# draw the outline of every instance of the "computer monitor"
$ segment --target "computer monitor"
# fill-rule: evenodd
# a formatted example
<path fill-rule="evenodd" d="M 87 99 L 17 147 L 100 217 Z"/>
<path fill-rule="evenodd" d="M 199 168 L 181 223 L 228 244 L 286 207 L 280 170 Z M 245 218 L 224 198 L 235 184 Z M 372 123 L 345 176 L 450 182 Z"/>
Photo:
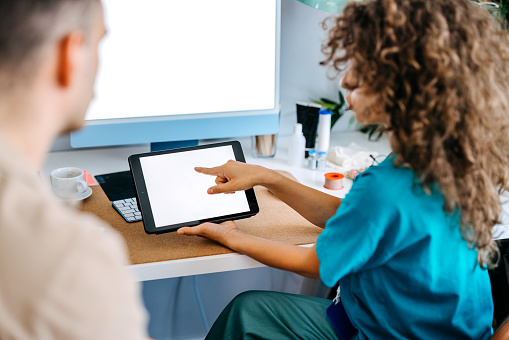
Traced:
<path fill-rule="evenodd" d="M 86 116 L 86 125 L 82 130 L 71 133 L 71 147 L 92 147 L 235 137 L 277 133 L 279 125 L 280 0 L 103 0 L 105 21 L 108 33 L 100 47 L 100 63 L 96 83 L 96 95 Z"/>

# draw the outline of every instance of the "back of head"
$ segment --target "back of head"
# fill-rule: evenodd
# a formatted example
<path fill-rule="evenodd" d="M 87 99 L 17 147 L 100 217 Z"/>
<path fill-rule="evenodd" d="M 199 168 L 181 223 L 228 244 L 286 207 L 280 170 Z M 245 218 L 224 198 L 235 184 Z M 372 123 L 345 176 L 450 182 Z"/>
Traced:
<path fill-rule="evenodd" d="M 461 214 L 461 229 L 463 237 L 479 250 L 479 263 L 491 265 L 495 261 L 485 255 L 493 255 L 496 251 L 490 230 L 499 220 L 501 207 L 498 189 L 507 190 L 509 183 L 509 35 L 487 12 L 465 0 L 377 0 L 364 3 L 352 3 L 345 8 L 343 15 L 337 18 L 335 27 L 330 31 L 329 42 L 323 47 L 328 59 L 323 63 L 331 63 L 338 71 L 350 64 L 366 90 L 379 98 L 378 102 L 388 116 L 388 128 L 391 132 L 391 145 L 397 157 L 396 165 L 412 167 L 426 189 L 436 182 L 444 196 L 446 211 L 460 210 Z"/>
<path fill-rule="evenodd" d="M 60 37 L 73 30 L 82 30 L 87 33 L 92 25 L 94 11 L 99 3 L 99 0 L 1 0 L 0 6 L 0 93 L 15 86 L 29 82 L 32 73 L 36 71 L 38 65 L 51 43 L 55 43 Z"/>

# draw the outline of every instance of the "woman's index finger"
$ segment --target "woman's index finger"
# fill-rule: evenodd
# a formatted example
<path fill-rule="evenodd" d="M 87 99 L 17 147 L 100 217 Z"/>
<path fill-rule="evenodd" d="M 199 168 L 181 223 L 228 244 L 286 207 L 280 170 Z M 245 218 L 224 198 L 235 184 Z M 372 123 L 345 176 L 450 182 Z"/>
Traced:
<path fill-rule="evenodd" d="M 194 169 L 196 172 L 208 175 L 212 175 L 217 176 L 218 174 L 218 172 L 217 167 L 210 168 L 202 167 L 195 167 Z"/>

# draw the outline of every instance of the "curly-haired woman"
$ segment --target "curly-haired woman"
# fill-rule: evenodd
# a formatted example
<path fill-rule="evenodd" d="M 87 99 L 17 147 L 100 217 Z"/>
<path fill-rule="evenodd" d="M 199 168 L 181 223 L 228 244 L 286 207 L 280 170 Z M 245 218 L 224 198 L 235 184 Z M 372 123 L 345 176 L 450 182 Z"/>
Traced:
<path fill-rule="evenodd" d="M 232 162 L 213 169 L 197 168 L 201 173 L 217 176 L 216 185 L 208 190 L 212 194 L 246 189 L 256 185 L 263 185 L 314 224 L 325 227 L 314 247 L 305 248 L 272 242 L 243 234 L 232 221 L 221 225 L 208 224 L 178 230 L 180 234 L 205 236 L 271 266 L 318 278 L 330 286 L 340 282 L 341 294 L 331 305 L 329 300 L 272 292 L 250 292 L 239 295 L 225 308 L 207 337 L 213 339 L 287 339 L 355 338 L 360 339 L 398 338 L 447 339 L 471 338 L 484 339 L 490 336 L 493 309 L 487 268 L 496 264 L 496 248 L 492 239 L 492 227 L 498 222 L 501 211 L 500 193 L 509 187 L 509 36 L 484 11 L 464 0 L 377 0 L 372 2 L 350 4 L 336 20 L 324 49 L 328 59 L 323 64 L 331 64 L 338 71 L 347 70 L 341 85 L 350 91 L 347 98 L 359 121 L 368 124 L 384 124 L 389 134 L 392 153 L 385 161 L 359 175 L 346 198 L 341 200 L 298 184 L 269 169 Z"/>

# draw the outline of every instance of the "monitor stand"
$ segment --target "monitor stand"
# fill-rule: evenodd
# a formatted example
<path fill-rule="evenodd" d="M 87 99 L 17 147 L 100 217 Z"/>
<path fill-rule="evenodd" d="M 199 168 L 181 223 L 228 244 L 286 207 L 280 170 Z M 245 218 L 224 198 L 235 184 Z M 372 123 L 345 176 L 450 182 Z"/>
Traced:
<path fill-rule="evenodd" d="M 134 184 L 131 175 L 130 171 L 121 171 L 123 172 L 109 173 L 110 174 L 96 175 L 95 177 L 97 181 L 101 186 L 106 195 L 110 201 L 114 201 L 122 199 L 131 198 L 136 196 Z M 198 145 L 198 140 L 188 140 L 184 141 L 166 142 L 151 143 L 151 151 L 159 151 L 179 148 Z"/>
<path fill-rule="evenodd" d="M 161 142 L 152 143 L 150 144 L 152 152 L 156 151 L 160 151 L 174 149 L 193 146 L 197 146 L 199 141 L 197 140 L 187 140 L 183 141 Z"/>

